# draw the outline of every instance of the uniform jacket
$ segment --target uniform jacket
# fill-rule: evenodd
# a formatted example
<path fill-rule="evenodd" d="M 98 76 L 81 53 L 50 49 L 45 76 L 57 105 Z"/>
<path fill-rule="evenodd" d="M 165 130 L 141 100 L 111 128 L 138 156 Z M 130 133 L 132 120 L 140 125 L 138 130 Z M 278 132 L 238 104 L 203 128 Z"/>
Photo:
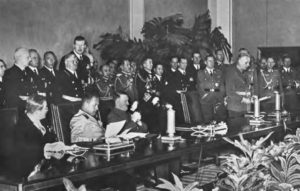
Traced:
<path fill-rule="evenodd" d="M 131 120 L 131 117 L 129 113 L 125 111 L 115 108 L 109 113 L 108 118 L 108 124 L 110 123 L 122 121 L 122 120 L 126 120 L 126 122 L 122 130 L 123 131 L 127 129 L 131 129 L 130 132 L 138 132 L 147 133 L 148 131 L 147 125 L 144 123 L 142 123 L 142 126 L 140 126 L 135 123 Z"/>
<path fill-rule="evenodd" d="M 200 63 L 200 68 L 198 69 L 196 69 L 194 65 L 191 62 L 190 65 L 189 64 L 186 70 L 189 76 L 193 78 L 193 81 L 190 82 L 191 89 L 195 90 L 196 89 L 197 79 L 198 72 L 200 71 L 202 66 L 201 65 Z"/>
<path fill-rule="evenodd" d="M 96 85 L 99 93 L 100 99 L 100 100 L 105 101 L 109 100 L 113 100 L 114 88 L 113 80 L 110 77 L 100 76 L 98 80 L 96 81 Z"/>
<path fill-rule="evenodd" d="M 274 95 L 274 91 L 282 91 L 282 87 L 280 73 L 278 70 L 261 70 L 263 69 L 259 70 L 258 79 L 259 77 L 259 84 L 258 82 L 259 88 L 259 96 L 261 97 L 268 96 L 272 96 Z"/>
<path fill-rule="evenodd" d="M 122 73 L 118 73 L 116 76 L 114 84 L 115 90 L 117 92 L 119 91 L 127 93 L 131 102 L 137 100 L 137 92 L 135 84 L 134 76 L 130 73 L 120 72 Z"/>
<path fill-rule="evenodd" d="M 21 70 L 18 66 L 14 65 L 10 69 L 6 70 L 3 79 L 6 104 L 6 107 L 16 107 L 21 106 L 24 104 L 20 98 L 18 97 L 21 96 L 28 96 L 29 94 L 28 87 L 28 83 L 26 80 L 26 72 Z"/>
<path fill-rule="evenodd" d="M 62 101 L 61 99 L 62 95 L 65 95 L 75 97 L 82 98 L 83 94 L 83 90 L 80 79 L 75 77 L 72 73 L 65 69 L 66 70 L 60 71 L 59 71 L 57 76 L 55 80 L 56 80 L 55 83 L 56 91 L 55 96 L 57 100 L 58 101 Z"/>
<path fill-rule="evenodd" d="M 197 88 L 200 98 L 200 102 L 203 103 L 211 103 L 222 102 L 225 95 L 225 88 L 223 78 L 224 80 L 221 70 L 217 69 L 213 69 L 213 73 L 214 74 L 210 75 L 207 69 L 205 69 L 198 72 L 197 83 Z M 204 97 L 205 93 L 207 95 Z"/>
<path fill-rule="evenodd" d="M 286 89 L 294 89 L 295 87 L 295 81 L 299 81 L 300 77 L 298 76 L 299 74 L 294 68 L 290 67 L 290 71 L 288 72 L 285 71 L 283 67 L 280 71 L 282 83 L 283 88 Z"/>
<path fill-rule="evenodd" d="M 54 102 L 54 94 L 56 86 L 55 85 L 55 80 L 58 72 L 54 70 L 53 70 L 55 75 L 53 75 L 51 71 L 45 67 L 44 67 L 40 69 L 40 76 L 42 80 L 45 85 L 46 96 L 49 103 L 50 101 L 50 103 Z"/>
<path fill-rule="evenodd" d="M 3 82 L 1 80 L 0 85 L 0 109 L 4 107 L 5 101 L 4 86 Z"/>
<path fill-rule="evenodd" d="M 81 110 L 79 110 L 72 118 L 70 122 L 71 134 L 71 142 L 89 141 L 96 140 L 104 136 L 105 131 L 100 123 L 92 116 Z"/>
<path fill-rule="evenodd" d="M 241 103 L 243 96 L 237 94 L 239 93 L 236 92 L 245 92 L 249 91 L 249 85 L 248 77 L 246 73 L 242 73 L 237 69 L 236 65 L 232 65 L 227 71 L 225 79 L 226 79 L 226 84 L 227 104 L 227 109 L 230 110 L 239 112 L 243 112 L 247 110 L 247 106 L 245 103 Z"/>
<path fill-rule="evenodd" d="M 89 59 L 86 55 L 82 55 L 82 59 L 78 58 L 78 67 L 76 71 L 79 79 L 84 81 L 87 83 L 88 79 L 88 75 L 89 73 L 87 69 L 87 65 L 91 64 Z M 63 56 L 60 63 L 59 68 L 59 70 L 63 71 L 65 68 L 65 56 Z M 71 51 L 70 53 L 74 53 L 75 55 L 75 56 L 77 55 L 73 52 L 75 51 Z"/>
<path fill-rule="evenodd" d="M 29 93 L 31 94 L 35 94 L 39 92 L 40 93 L 46 93 L 45 85 L 41 78 L 40 73 L 40 71 L 39 70 L 37 74 L 32 71 L 29 67 L 26 67 L 25 70 L 27 74 L 26 77 L 29 84 Z"/>
<path fill-rule="evenodd" d="M 136 76 L 136 83 L 138 94 L 138 100 L 141 101 L 149 102 L 156 96 L 156 91 L 154 88 L 154 83 L 153 85 L 154 79 L 154 75 L 153 73 L 149 73 L 143 69 L 139 71 Z M 151 99 L 147 100 L 149 101 L 144 100 L 144 97 L 145 93 L 149 93 L 151 95 Z"/>

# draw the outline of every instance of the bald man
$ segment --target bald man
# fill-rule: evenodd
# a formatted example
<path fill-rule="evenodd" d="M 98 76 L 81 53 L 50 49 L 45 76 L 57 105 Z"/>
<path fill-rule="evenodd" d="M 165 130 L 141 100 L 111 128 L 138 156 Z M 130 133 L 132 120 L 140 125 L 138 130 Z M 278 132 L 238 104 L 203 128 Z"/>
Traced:
<path fill-rule="evenodd" d="M 30 60 L 31 62 L 29 51 L 27 48 L 22 48 L 22 47 L 16 49 L 14 55 L 14 60 L 15 64 L 9 69 L 5 72 L 3 79 L 3 82 L 5 91 L 6 107 L 19 107 L 20 109 L 24 109 L 25 103 L 26 98 L 29 96 L 28 87 L 28 83 L 26 80 L 26 73 L 25 69 L 29 64 Z"/>

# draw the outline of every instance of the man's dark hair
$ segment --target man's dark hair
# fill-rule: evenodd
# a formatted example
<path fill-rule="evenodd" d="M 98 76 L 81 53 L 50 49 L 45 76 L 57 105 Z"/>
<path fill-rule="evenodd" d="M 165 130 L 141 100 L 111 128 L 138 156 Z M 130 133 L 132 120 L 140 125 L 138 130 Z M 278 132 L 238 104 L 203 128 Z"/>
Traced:
<path fill-rule="evenodd" d="M 46 60 L 46 56 L 49 54 L 51 54 L 54 58 L 55 60 L 53 69 L 54 68 L 55 68 L 58 63 L 57 57 L 56 56 L 54 52 L 52 51 L 46 51 L 43 56 L 44 60 Z"/>
<path fill-rule="evenodd" d="M 181 57 L 180 58 L 179 62 L 182 62 L 180 61 L 184 60 L 188 61 L 187 57 L 183 57 L 185 56 Z"/>
<path fill-rule="evenodd" d="M 73 41 L 74 45 L 76 41 L 84 41 L 86 45 L 86 41 L 84 37 L 82 36 L 76 36 L 74 39 L 74 43 Z"/>
<path fill-rule="evenodd" d="M 163 64 L 160 62 L 159 62 L 155 64 L 153 68 L 157 68 L 157 66 L 161 65 L 164 69 L 164 64 Z"/>
<path fill-rule="evenodd" d="M 286 58 L 292 59 L 291 58 L 288 54 L 284 54 L 282 57 L 283 62 Z"/>
<path fill-rule="evenodd" d="M 215 57 L 211 54 L 209 54 L 205 56 L 205 60 L 206 62 L 209 57 L 210 57 L 214 58 Z"/>
<path fill-rule="evenodd" d="M 92 86 L 88 87 L 85 89 L 84 97 L 83 95 L 82 103 L 91 101 L 91 99 L 95 97 L 95 98 L 99 98 L 99 94 L 96 88 Z"/>
<path fill-rule="evenodd" d="M 120 99 L 121 95 L 127 95 L 128 97 L 128 94 L 126 92 L 122 91 L 118 91 L 114 93 L 113 98 L 115 102 L 119 97 Z"/>

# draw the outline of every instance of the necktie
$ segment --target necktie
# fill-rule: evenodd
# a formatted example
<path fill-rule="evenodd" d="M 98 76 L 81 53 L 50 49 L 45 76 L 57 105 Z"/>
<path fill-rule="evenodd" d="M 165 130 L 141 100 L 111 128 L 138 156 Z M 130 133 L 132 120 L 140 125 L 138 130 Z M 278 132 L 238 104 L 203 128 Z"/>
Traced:
<path fill-rule="evenodd" d="M 55 75 L 55 73 L 53 69 L 52 68 L 51 72 L 54 77 Z"/>
<path fill-rule="evenodd" d="M 37 77 L 38 75 L 37 69 L 34 69 L 34 73 Z"/>

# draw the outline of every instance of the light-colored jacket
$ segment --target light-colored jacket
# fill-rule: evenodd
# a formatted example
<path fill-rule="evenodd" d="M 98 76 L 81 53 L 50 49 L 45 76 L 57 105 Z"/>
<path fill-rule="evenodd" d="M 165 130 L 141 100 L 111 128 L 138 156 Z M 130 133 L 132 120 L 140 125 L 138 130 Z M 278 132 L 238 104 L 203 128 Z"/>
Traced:
<path fill-rule="evenodd" d="M 101 121 L 97 121 L 94 117 L 85 112 L 81 110 L 79 110 L 72 118 L 70 122 L 71 134 L 71 142 L 91 141 L 94 141 L 104 136 L 105 131 L 102 125 Z"/>

